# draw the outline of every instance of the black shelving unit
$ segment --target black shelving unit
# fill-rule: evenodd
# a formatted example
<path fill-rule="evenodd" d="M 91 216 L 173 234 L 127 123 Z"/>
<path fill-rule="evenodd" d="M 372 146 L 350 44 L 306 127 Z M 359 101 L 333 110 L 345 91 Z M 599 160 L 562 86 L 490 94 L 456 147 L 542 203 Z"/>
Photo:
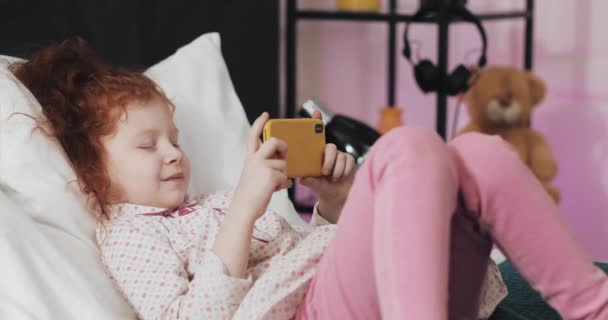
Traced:
<path fill-rule="evenodd" d="M 411 21 L 413 14 L 402 14 L 397 12 L 397 0 L 388 0 L 388 12 L 354 12 L 340 11 L 306 10 L 298 9 L 297 0 L 287 0 L 286 11 L 286 64 L 285 68 L 286 90 L 285 102 L 286 110 L 286 116 L 290 118 L 295 116 L 297 107 L 296 100 L 297 70 L 296 66 L 297 60 L 296 50 L 297 40 L 297 21 L 304 20 L 342 21 L 373 22 L 385 22 L 388 26 L 388 41 L 387 73 L 388 77 L 387 100 L 387 106 L 395 106 L 397 43 L 396 27 L 398 23 L 405 23 Z M 419 23 L 432 23 L 438 25 L 438 35 L 437 39 L 438 53 L 436 61 L 441 77 L 445 77 L 447 73 L 449 48 L 449 34 L 448 30 L 451 23 L 458 23 L 463 21 L 449 15 L 447 9 L 450 0 L 444 0 L 441 8 L 436 16 L 419 21 Z M 524 68 L 530 70 L 532 66 L 532 55 L 534 0 L 526 0 L 525 10 L 477 14 L 480 20 L 485 21 L 512 19 L 525 19 L 525 27 Z M 436 130 L 445 140 L 447 125 L 447 93 L 443 90 L 439 90 L 436 94 Z M 294 201 L 297 209 L 309 210 L 309 207 L 301 206 Z M 293 187 L 290 191 L 290 196 L 293 200 L 294 190 Z"/>

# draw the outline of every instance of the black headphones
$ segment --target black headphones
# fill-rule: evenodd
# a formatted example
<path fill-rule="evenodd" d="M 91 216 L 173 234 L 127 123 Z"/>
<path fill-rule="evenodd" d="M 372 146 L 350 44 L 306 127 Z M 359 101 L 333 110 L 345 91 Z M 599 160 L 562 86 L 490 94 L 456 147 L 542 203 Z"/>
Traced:
<path fill-rule="evenodd" d="M 403 36 L 404 40 L 403 54 L 410 63 L 414 65 L 414 73 L 415 79 L 420 89 L 425 93 L 432 92 L 436 92 L 442 87 L 447 94 L 453 96 L 468 90 L 468 82 L 471 75 L 471 71 L 463 65 L 459 65 L 448 75 L 446 75 L 445 82 L 441 83 L 440 80 L 439 68 L 428 59 L 423 59 L 418 63 L 414 64 L 411 58 L 411 51 L 408 36 L 409 24 L 420 20 L 427 15 L 436 12 L 435 10 L 421 9 L 412 16 L 411 21 L 407 23 Z M 485 66 L 486 62 L 487 39 L 485 31 L 478 17 L 474 15 L 463 5 L 452 5 L 447 12 L 451 15 L 460 18 L 466 21 L 475 24 L 481 36 L 483 46 L 481 55 L 478 61 L 478 68 Z"/>

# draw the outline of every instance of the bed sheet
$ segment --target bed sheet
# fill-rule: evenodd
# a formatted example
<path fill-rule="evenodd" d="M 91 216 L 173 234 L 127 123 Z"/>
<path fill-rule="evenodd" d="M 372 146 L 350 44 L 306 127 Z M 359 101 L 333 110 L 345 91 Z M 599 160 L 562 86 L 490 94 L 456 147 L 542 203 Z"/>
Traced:
<path fill-rule="evenodd" d="M 507 261 L 500 264 L 499 266 L 503 279 L 507 285 L 509 293 L 505 299 L 500 303 L 489 320 L 558 320 L 562 319 L 556 311 L 543 301 L 539 293 L 532 289 L 516 270 L 513 265 Z M 608 263 L 596 263 L 600 268 L 608 273 Z"/>

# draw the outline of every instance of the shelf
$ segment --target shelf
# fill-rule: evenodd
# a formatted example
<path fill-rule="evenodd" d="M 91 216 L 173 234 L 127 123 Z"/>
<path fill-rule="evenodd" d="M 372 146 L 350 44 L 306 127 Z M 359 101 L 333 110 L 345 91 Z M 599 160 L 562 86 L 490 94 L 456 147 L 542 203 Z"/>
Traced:
<path fill-rule="evenodd" d="M 297 10 L 294 14 L 296 19 L 321 20 L 339 20 L 356 21 L 379 22 L 389 22 L 393 21 L 398 22 L 407 22 L 411 21 L 413 14 L 394 14 L 378 12 L 359 12 L 337 11 L 315 10 Z M 492 13 L 488 13 L 476 14 L 482 20 L 495 20 L 517 18 L 527 18 L 529 13 L 525 10 L 514 10 L 516 11 L 511 11 Z M 433 17 L 421 19 L 419 23 L 434 23 L 438 22 L 438 18 Z M 453 19 L 449 22 L 462 22 L 462 19 Z"/>
<path fill-rule="evenodd" d="M 297 21 L 348 21 L 371 22 L 385 22 L 388 26 L 388 60 L 388 83 L 387 106 L 395 105 L 397 45 L 398 38 L 397 31 L 398 23 L 410 22 L 414 14 L 401 14 L 397 12 L 397 0 L 388 0 L 388 12 L 355 12 L 332 10 L 298 9 L 298 0 L 287 0 L 286 11 L 285 82 L 286 81 L 285 95 L 286 117 L 294 117 L 296 113 L 297 63 Z M 522 19 L 525 26 L 524 69 L 531 70 L 533 53 L 532 47 L 533 33 L 534 0 L 525 0 L 525 9 L 499 12 L 475 13 L 481 21 L 496 21 L 504 19 Z M 462 22 L 462 19 L 442 15 L 438 17 L 429 17 L 416 22 L 425 23 L 434 23 L 438 24 L 437 41 L 438 46 L 436 64 L 440 74 L 446 77 L 448 64 L 449 24 Z M 447 93 L 443 90 L 438 90 L 436 94 L 436 132 L 446 140 L 447 134 Z M 289 196 L 298 211 L 311 212 L 312 208 L 298 203 L 295 199 L 295 185 L 287 191 Z"/>

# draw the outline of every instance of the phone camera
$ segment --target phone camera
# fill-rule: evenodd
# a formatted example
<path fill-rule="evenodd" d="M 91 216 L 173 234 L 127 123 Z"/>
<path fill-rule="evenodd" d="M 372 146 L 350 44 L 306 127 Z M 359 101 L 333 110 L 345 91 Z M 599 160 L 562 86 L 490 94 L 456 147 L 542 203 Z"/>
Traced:
<path fill-rule="evenodd" d="M 316 124 L 314 128 L 315 129 L 315 133 L 322 133 L 323 131 L 323 125 L 321 124 Z"/>

